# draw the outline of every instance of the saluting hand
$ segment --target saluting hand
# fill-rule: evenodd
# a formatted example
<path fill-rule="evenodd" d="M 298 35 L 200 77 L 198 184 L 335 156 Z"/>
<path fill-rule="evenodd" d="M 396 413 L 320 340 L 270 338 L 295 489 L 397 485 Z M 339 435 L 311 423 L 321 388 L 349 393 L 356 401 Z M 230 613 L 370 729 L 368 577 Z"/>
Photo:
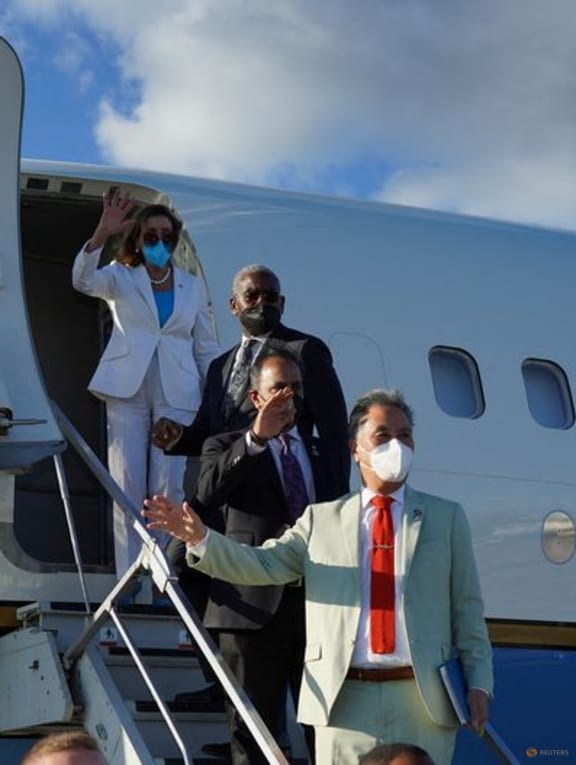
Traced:
<path fill-rule="evenodd" d="M 259 437 L 266 440 L 273 438 L 292 426 L 295 420 L 296 410 L 294 403 L 294 394 L 291 388 L 286 387 L 276 391 L 266 400 L 260 398 L 258 414 L 252 426 L 252 431 Z"/>
<path fill-rule="evenodd" d="M 206 527 L 198 515 L 188 503 L 184 502 L 181 506 L 173 502 L 169 498 L 159 495 L 144 500 L 144 508 L 140 513 L 149 521 L 146 528 L 164 531 L 186 543 L 196 544 L 202 540 L 207 532 Z"/>

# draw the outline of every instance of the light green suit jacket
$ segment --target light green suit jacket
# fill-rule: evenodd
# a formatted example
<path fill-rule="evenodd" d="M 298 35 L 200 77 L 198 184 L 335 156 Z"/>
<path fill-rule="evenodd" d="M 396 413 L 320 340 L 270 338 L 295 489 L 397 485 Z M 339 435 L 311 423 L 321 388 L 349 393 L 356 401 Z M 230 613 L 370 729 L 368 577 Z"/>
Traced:
<path fill-rule="evenodd" d="M 346 677 L 358 631 L 361 593 L 359 546 L 361 502 L 357 492 L 332 502 L 310 505 L 299 520 L 278 539 L 274 539 L 257 548 L 241 545 L 215 532 L 210 532 L 206 552 L 201 561 L 188 552 L 188 564 L 212 576 L 244 585 L 281 584 L 304 576 L 306 592 L 306 628 L 307 640 L 303 679 L 298 708 L 298 720 L 313 725 L 329 725 L 331 710 Z M 468 523 L 461 505 L 406 487 L 403 515 L 405 575 L 402 608 L 416 680 L 424 704 L 433 721 L 442 726 L 456 726 L 457 722 L 439 677 L 438 666 L 454 655 L 461 657 L 468 686 L 482 688 L 492 693 L 492 665 L 491 650 L 483 614 L 483 605 Z"/>

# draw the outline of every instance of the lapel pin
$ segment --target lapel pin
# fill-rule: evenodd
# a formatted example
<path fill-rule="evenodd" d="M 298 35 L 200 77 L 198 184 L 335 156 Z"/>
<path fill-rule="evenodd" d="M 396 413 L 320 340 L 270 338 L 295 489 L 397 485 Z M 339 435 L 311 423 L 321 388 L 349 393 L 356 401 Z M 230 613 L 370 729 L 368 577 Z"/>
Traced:
<path fill-rule="evenodd" d="M 414 509 L 412 513 L 412 519 L 415 520 L 421 520 L 421 519 L 423 515 L 422 510 L 418 509 Z"/>

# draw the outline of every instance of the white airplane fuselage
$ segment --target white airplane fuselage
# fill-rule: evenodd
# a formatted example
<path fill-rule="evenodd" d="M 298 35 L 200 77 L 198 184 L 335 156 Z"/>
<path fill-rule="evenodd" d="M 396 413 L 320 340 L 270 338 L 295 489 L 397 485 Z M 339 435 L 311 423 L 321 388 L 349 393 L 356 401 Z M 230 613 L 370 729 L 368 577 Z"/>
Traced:
<path fill-rule="evenodd" d="M 330 348 L 349 405 L 360 394 L 374 387 L 398 387 L 416 411 L 416 457 L 409 481 L 414 487 L 461 501 L 470 521 L 489 623 L 495 645 L 552 649 L 562 668 L 576 646 L 576 559 L 574 555 L 576 507 L 574 400 L 576 365 L 572 336 L 576 266 L 575 234 L 375 203 L 314 196 L 157 173 L 24 160 L 20 172 L 23 282 L 31 331 L 47 391 L 81 431 L 83 416 L 88 417 L 93 446 L 104 460 L 105 427 L 101 404 L 86 394 L 87 382 L 102 349 L 99 334 L 104 320 L 95 301 L 74 294 L 70 278 L 72 261 L 98 217 L 102 192 L 120 185 L 143 203 L 162 198 L 173 204 L 196 248 L 215 311 L 223 350 L 238 342 L 239 327 L 227 306 L 233 275 L 245 264 L 264 263 L 279 275 L 286 299 L 285 324 L 323 338 Z M 0 523 L 4 543 L 0 551 L 0 600 L 5 606 L 35 600 L 79 600 L 78 582 L 58 524 L 59 496 L 40 462 L 26 475 L 0 474 Z M 101 600 L 114 581 L 108 507 L 79 469 L 73 491 L 92 502 L 84 514 L 77 515 L 80 539 L 87 548 L 90 597 Z M 45 405 L 40 401 L 19 401 L 14 369 L 0 372 L 0 387 L 16 417 L 34 417 Z M 101 525 L 95 538 L 82 524 L 96 518 Z M 20 255 L 2 251 L 1 261 Z M 2 316 L 3 326 L 10 326 L 12 316 Z"/>

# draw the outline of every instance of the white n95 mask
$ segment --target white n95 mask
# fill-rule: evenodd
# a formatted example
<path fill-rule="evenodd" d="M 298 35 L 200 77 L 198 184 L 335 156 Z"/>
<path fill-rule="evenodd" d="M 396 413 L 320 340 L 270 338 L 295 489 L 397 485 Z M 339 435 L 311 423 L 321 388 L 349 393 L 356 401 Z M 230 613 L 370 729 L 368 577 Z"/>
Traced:
<path fill-rule="evenodd" d="M 413 454 L 413 450 L 404 444 L 395 437 L 389 441 L 380 445 L 369 452 L 370 462 L 370 466 L 374 473 L 383 481 L 396 483 L 401 482 L 405 479 L 408 474 L 412 462 Z"/>

